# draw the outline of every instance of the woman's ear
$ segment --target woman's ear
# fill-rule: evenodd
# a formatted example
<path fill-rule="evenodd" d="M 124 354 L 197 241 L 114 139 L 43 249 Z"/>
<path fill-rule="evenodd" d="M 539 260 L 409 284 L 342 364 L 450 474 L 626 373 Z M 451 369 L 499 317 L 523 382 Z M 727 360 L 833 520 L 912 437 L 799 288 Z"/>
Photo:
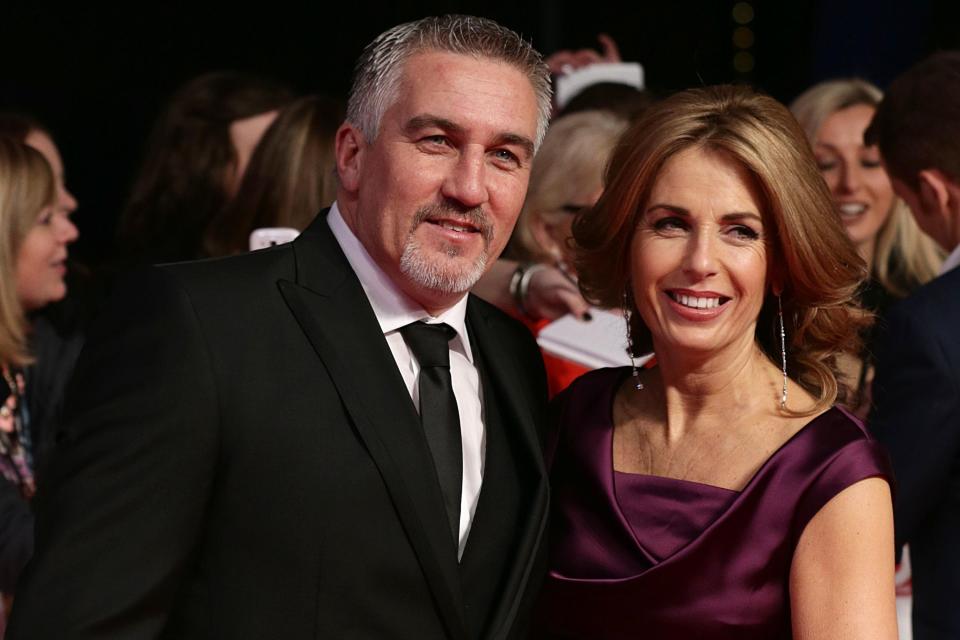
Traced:
<path fill-rule="evenodd" d="M 770 274 L 770 290 L 773 295 L 778 296 L 782 295 L 784 288 L 784 278 L 782 273 L 778 270 L 775 272 Z"/>
<path fill-rule="evenodd" d="M 553 227 L 545 221 L 543 216 L 532 211 L 528 223 L 531 234 L 536 242 L 542 249 L 547 254 L 557 259 L 561 258 L 562 253 L 561 249 L 556 240 L 553 233 Z"/>

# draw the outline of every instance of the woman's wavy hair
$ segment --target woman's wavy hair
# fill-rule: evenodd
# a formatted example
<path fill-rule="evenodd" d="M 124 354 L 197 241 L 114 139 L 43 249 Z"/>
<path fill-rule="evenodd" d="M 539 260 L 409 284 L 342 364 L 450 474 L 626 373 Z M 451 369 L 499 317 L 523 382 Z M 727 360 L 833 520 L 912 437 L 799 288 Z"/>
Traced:
<path fill-rule="evenodd" d="M 190 81 L 175 93 L 156 122 L 148 141 L 144 159 L 121 217 L 118 236 L 124 257 L 134 263 L 171 261 L 197 258 L 201 253 L 203 234 L 212 217 L 226 205 L 230 196 L 228 189 L 237 161 L 230 135 L 230 123 L 281 108 L 293 99 L 286 87 L 269 80 L 238 72 L 226 71 L 205 74 Z"/>
<path fill-rule="evenodd" d="M 921 285 L 936 277 L 944 257 L 942 250 L 935 242 L 920 230 L 905 203 L 895 196 L 889 216 L 877 233 L 873 264 L 868 266 L 874 279 L 886 290 L 898 297 L 904 297 Z M 876 109 L 884 96 L 877 87 L 863 79 L 851 78 L 825 81 L 811 87 L 795 99 L 789 107 L 813 144 L 824 121 L 832 114 L 857 105 L 865 105 Z"/>
<path fill-rule="evenodd" d="M 25 237 L 36 222 L 39 214 L 46 207 L 52 205 L 55 199 L 55 184 L 51 168 L 39 152 L 11 137 L 0 136 L 0 363 L 18 366 L 23 366 L 31 362 L 27 347 L 27 321 L 17 293 L 17 257 Z"/>
<path fill-rule="evenodd" d="M 818 400 L 806 414 L 813 413 L 845 397 L 847 391 L 838 381 L 837 355 L 843 352 L 859 353 L 860 333 L 873 319 L 857 302 L 857 290 L 867 275 L 866 266 L 842 227 L 827 186 L 820 175 L 802 129 L 784 106 L 771 98 L 742 86 L 717 86 L 683 91 L 651 107 L 626 133 L 613 154 L 606 176 L 606 189 L 592 214 L 578 216 L 573 231 L 577 249 L 577 266 L 583 295 L 596 304 L 611 308 L 621 307 L 629 287 L 631 243 L 653 186 L 666 161 L 689 148 L 721 153 L 743 166 L 756 181 L 768 244 L 767 281 L 780 289 L 786 331 L 788 368 L 791 377 Z M 780 365 L 780 337 L 777 316 L 778 300 L 770 287 L 756 324 L 756 342 L 771 361 Z M 636 353 L 653 351 L 652 335 L 637 312 L 633 312 L 630 329 Z"/>

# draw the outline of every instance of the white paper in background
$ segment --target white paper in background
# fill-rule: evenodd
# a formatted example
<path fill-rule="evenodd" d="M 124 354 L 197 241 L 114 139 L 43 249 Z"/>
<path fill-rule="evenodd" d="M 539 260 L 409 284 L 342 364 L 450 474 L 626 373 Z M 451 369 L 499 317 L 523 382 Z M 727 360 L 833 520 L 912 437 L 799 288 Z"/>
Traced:
<path fill-rule="evenodd" d="M 575 96 L 587 87 L 597 83 L 606 82 L 628 85 L 642 90 L 644 86 L 644 75 L 643 68 L 638 62 L 621 62 L 619 63 L 595 63 L 556 77 L 555 82 L 555 100 L 557 107 L 561 110 Z"/>
<path fill-rule="evenodd" d="M 537 340 L 542 349 L 552 354 L 593 369 L 606 367 L 629 366 L 632 362 L 627 354 L 626 321 L 620 312 L 591 308 L 592 320 L 582 321 L 571 315 L 566 315 L 547 325 L 540 331 Z M 653 354 L 649 354 L 636 359 L 638 367 L 643 365 Z"/>

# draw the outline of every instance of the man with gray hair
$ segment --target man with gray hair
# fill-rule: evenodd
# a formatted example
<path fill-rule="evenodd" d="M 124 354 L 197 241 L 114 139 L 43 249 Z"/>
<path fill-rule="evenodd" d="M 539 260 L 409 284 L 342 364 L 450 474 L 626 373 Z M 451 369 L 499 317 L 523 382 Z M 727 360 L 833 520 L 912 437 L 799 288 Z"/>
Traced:
<path fill-rule="evenodd" d="M 411 22 L 383 33 L 363 52 L 357 67 L 347 117 L 337 134 L 338 201 L 290 245 L 219 261 L 170 265 L 148 270 L 122 292 L 89 339 L 70 390 L 64 431 L 39 500 L 37 552 L 16 595 L 10 639 L 111 638 L 521 638 L 541 578 L 548 493 L 540 447 L 546 392 L 540 356 L 526 329 L 466 292 L 501 253 L 522 205 L 534 152 L 546 128 L 550 97 L 548 73 L 538 53 L 513 32 L 485 18 L 448 16 Z"/>

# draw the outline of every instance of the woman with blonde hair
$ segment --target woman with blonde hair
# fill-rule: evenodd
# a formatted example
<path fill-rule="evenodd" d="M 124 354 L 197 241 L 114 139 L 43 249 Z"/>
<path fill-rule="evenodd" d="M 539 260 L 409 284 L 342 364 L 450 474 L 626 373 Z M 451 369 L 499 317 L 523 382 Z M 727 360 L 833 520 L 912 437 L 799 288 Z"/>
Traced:
<path fill-rule="evenodd" d="M 817 164 L 832 193 L 838 213 L 846 231 L 869 267 L 869 279 L 861 293 L 861 300 L 866 308 L 882 317 L 888 307 L 937 275 L 943 258 L 941 249 L 920 230 L 906 205 L 896 196 L 881 162 L 878 148 L 863 143 L 863 136 L 882 97 L 881 90 L 864 80 L 853 78 L 821 82 L 801 94 L 789 107 L 805 131 L 813 149 Z M 857 392 L 851 397 L 851 405 L 862 418 L 869 408 L 869 384 L 872 378 L 872 331 L 865 338 L 865 350 L 844 362 L 844 375 Z"/>
<path fill-rule="evenodd" d="M 559 118 L 550 125 L 532 169 L 526 198 L 517 222 L 510 247 L 511 257 L 520 261 L 519 276 L 513 279 L 516 285 L 531 276 L 540 265 L 555 267 L 573 283 L 577 279 L 571 240 L 571 226 L 576 215 L 590 210 L 600 196 L 603 186 L 603 172 L 614 148 L 628 123 L 609 111 L 584 111 Z M 543 351 L 550 395 L 556 395 L 589 368 Z M 521 317 L 535 335 L 550 321 L 546 319 Z M 522 306 L 524 296 L 515 288 L 514 302 Z"/>
<path fill-rule="evenodd" d="M 32 362 L 28 347 L 29 328 L 26 314 L 64 297 L 67 291 L 63 279 L 66 269 L 67 245 L 76 239 L 77 232 L 64 209 L 58 205 L 56 182 L 50 166 L 40 152 L 9 137 L 0 136 L 0 374 L 0 514 L 0 592 L 9 597 L 23 567 L 31 555 L 33 547 L 33 517 L 29 502 L 36 489 L 36 472 L 40 459 L 35 446 L 39 435 L 31 432 L 31 408 L 27 403 L 24 368 Z"/>
<path fill-rule="evenodd" d="M 866 266 L 843 230 L 803 133 L 784 106 L 743 86 L 686 90 L 654 106 L 627 132 L 611 158 L 605 190 L 593 211 L 574 222 L 578 272 L 584 296 L 599 306 L 626 308 L 633 354 L 655 351 L 657 367 L 603 369 L 583 376 L 555 401 L 556 426 L 548 446 L 553 503 L 549 574 L 541 597 L 535 637 L 608 639 L 632 637 L 726 639 L 816 638 L 895 639 L 890 472 L 883 452 L 858 421 L 833 403 L 845 397 L 835 355 L 857 348 L 860 330 L 870 321 L 856 300 Z"/>
<path fill-rule="evenodd" d="M 592 207 L 602 191 L 603 172 L 615 145 L 627 127 L 628 122 L 608 111 L 584 111 L 559 118 L 551 124 L 531 172 L 527 195 L 517 222 L 511 247 L 512 256 L 523 260 L 550 264 L 570 273 L 574 272 L 571 228 L 575 215 Z"/>

